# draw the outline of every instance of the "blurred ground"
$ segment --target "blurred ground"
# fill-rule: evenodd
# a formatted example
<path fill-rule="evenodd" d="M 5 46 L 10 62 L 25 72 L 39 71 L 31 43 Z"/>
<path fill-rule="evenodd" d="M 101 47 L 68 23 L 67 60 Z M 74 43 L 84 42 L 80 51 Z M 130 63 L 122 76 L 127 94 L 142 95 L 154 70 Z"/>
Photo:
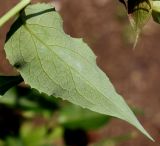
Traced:
<path fill-rule="evenodd" d="M 110 78 L 119 93 L 122 94 L 130 105 L 138 108 L 144 110 L 144 115 L 140 115 L 139 119 L 150 134 L 156 139 L 156 143 L 151 142 L 140 133 L 137 133 L 136 129 L 121 120 L 115 119 L 111 123 L 101 130 L 91 133 L 91 138 L 95 138 L 95 136 L 104 138 L 114 136 L 132 131 L 136 131 L 134 140 L 127 141 L 117 145 L 118 146 L 160 146 L 160 75 L 159 77 L 160 69 L 160 48 L 159 44 L 160 34 L 160 26 L 151 21 L 144 29 L 140 37 L 139 41 L 135 50 L 132 49 L 133 44 L 131 43 L 132 39 L 132 35 L 129 30 L 128 24 L 128 20 L 123 7 L 117 0 L 80 0 L 82 1 L 74 0 L 58 0 L 61 4 L 60 12 L 64 20 L 64 27 L 66 32 L 75 37 L 83 37 L 93 50 L 98 57 L 97 60 L 99 65 Z M 13 73 L 11 67 L 8 67 L 7 62 L 4 58 L 3 45 L 4 41 L 4 37 L 9 27 L 5 26 L 0 31 L 0 59 L 1 63 L 0 68 L 1 72 L 10 74 Z M 17 2 L 17 0 L 11 1 L 7 0 L 5 1 L 0 1 L 0 17 L 8 9 Z"/>

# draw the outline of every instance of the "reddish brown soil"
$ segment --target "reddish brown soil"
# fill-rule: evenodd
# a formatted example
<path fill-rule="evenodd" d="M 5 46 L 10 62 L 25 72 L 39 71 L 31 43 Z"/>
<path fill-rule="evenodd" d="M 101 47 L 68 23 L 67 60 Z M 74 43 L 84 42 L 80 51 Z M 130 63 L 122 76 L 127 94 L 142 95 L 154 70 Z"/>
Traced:
<path fill-rule="evenodd" d="M 157 141 L 154 143 L 150 141 L 135 129 L 124 122 L 120 120 L 115 119 L 108 125 L 104 128 L 98 132 L 99 136 L 104 138 L 118 135 L 133 131 L 137 133 L 133 140 L 130 140 L 116 145 L 119 146 L 160 146 L 160 47 L 159 43 L 160 37 L 160 26 L 151 21 L 144 29 L 139 41 L 135 50 L 132 49 L 132 45 L 127 41 L 126 37 L 124 37 L 124 33 L 128 24 L 128 20 L 125 15 L 125 11 L 121 5 L 115 0 L 80 0 L 82 1 L 74 0 L 61 0 L 62 4 L 61 14 L 64 20 L 64 27 L 67 33 L 75 37 L 83 37 L 85 40 L 91 47 L 94 51 L 98 57 L 97 60 L 99 65 L 103 70 L 108 75 L 115 86 L 118 92 L 124 96 L 129 104 L 140 109 L 144 110 L 144 115 L 140 115 L 139 119 L 147 130 Z M 10 73 L 11 69 L 6 66 L 6 61 L 4 61 L 4 57 L 2 57 L 4 54 L 2 50 L 3 46 L 5 33 L 8 28 L 7 26 L 0 29 L 0 49 L 1 47 L 0 57 L 1 61 L 0 70 L 6 73 Z M 7 0 L 5 2 L 0 0 L 0 16 L 7 9 L 17 1 L 11 1 Z"/>

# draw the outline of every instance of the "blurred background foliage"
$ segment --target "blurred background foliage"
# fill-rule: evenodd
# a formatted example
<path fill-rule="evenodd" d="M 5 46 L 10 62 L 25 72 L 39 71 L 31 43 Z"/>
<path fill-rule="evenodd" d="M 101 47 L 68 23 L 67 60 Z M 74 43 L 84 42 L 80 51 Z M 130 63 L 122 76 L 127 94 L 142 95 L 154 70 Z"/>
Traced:
<path fill-rule="evenodd" d="M 89 131 L 96 130 L 102 127 L 111 121 L 111 117 L 99 114 L 80 107 L 74 105 L 65 101 L 60 100 L 60 99 L 45 95 L 46 94 L 41 94 L 37 91 L 28 87 L 21 85 L 22 86 L 17 86 L 9 90 L 4 96 L 0 97 L 0 146 L 65 146 L 86 146 L 92 143 L 89 136 Z M 132 133 L 116 137 L 99 140 L 90 146 L 99 146 L 114 145 L 118 142 L 129 139 L 133 137 Z"/>

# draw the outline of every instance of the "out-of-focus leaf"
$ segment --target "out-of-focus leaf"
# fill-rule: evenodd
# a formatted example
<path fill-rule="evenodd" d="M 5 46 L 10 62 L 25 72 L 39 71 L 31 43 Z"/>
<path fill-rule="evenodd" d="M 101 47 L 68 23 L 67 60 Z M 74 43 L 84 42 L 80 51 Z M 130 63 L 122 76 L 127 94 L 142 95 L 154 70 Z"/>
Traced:
<path fill-rule="evenodd" d="M 4 95 L 6 92 L 7 91 L 12 87 L 22 82 L 23 80 L 24 79 L 20 76 L 0 76 L 0 95 Z"/>
<path fill-rule="evenodd" d="M 0 99 L 0 103 L 2 103 L 12 107 L 16 107 L 18 110 L 27 111 L 31 111 L 36 113 L 41 112 L 48 112 L 52 113 L 59 108 L 58 102 L 59 104 L 59 99 L 48 96 L 45 94 L 41 94 L 36 90 L 35 90 L 28 88 L 19 86 L 15 86 L 17 87 L 11 89 L 4 94 Z"/>
<path fill-rule="evenodd" d="M 121 0 L 121 2 L 125 5 L 128 12 L 128 16 L 131 23 L 131 24 L 137 33 L 141 32 L 140 31 L 148 21 L 151 15 L 152 9 L 152 7 L 151 0 L 127 0 L 129 1 L 125 0 Z"/>
<path fill-rule="evenodd" d="M 81 128 L 85 130 L 90 130 L 99 128 L 108 122 L 110 122 L 109 121 L 111 117 L 99 114 L 86 109 L 80 108 L 82 107 L 72 105 L 68 105 L 61 109 L 60 114 L 59 121 L 64 127 L 72 129 Z"/>
<path fill-rule="evenodd" d="M 160 12 L 154 11 L 152 11 L 152 15 L 153 19 L 155 22 L 160 23 Z"/>
<path fill-rule="evenodd" d="M 12 137 L 8 137 L 5 141 L 5 144 L 2 146 L 24 146 L 24 143 L 23 145 L 21 139 Z"/>
<path fill-rule="evenodd" d="M 44 126 L 45 125 L 38 125 L 40 126 L 31 125 L 30 123 L 26 123 L 22 125 L 21 132 L 21 138 L 23 141 L 24 145 L 28 146 L 32 145 L 30 146 L 43 146 L 43 141 L 45 137 L 47 130 Z"/>
<path fill-rule="evenodd" d="M 49 110 L 53 113 L 53 111 L 57 110 L 59 107 L 58 103 L 58 99 L 52 97 L 45 94 L 41 94 L 36 90 L 31 89 L 29 92 L 29 93 L 22 97 L 20 98 L 24 98 L 32 102 L 38 103 L 36 104 L 40 107 L 38 108 Z M 24 88 L 20 88 L 19 87 L 18 92 L 23 89 Z M 24 90 L 25 92 L 25 89 Z"/>
<path fill-rule="evenodd" d="M 15 105 L 16 101 L 16 96 L 17 98 L 14 88 L 12 88 L 6 92 L 2 97 L 1 95 L 0 102 L 1 103 L 7 105 L 11 107 L 13 107 Z"/>
<path fill-rule="evenodd" d="M 160 23 L 160 1 L 158 0 L 152 2 L 153 4 L 152 9 L 153 7 L 152 16 L 154 21 L 158 23 Z"/>
<path fill-rule="evenodd" d="M 130 21 L 132 25 L 135 29 L 137 31 L 141 30 L 148 21 L 151 15 L 152 10 L 150 0 L 131 0 L 131 3 L 130 1 L 128 9 L 129 17 Z M 134 5 L 132 5 L 133 1 L 136 1 Z"/>
<path fill-rule="evenodd" d="M 130 21 L 131 25 L 134 30 L 135 31 L 131 34 L 134 38 L 134 44 L 133 48 L 135 48 L 136 45 L 139 37 L 139 35 L 142 29 L 149 20 L 150 16 L 151 18 L 152 10 L 152 1 L 150 0 L 127 0 L 129 1 L 125 0 L 119 0 L 120 2 L 124 4 L 128 12 L 128 17 Z"/>
<path fill-rule="evenodd" d="M 135 138 L 134 133 L 128 133 L 130 134 L 125 134 L 118 136 L 110 138 L 108 138 L 104 139 L 90 146 L 116 146 L 122 142 L 124 142 L 134 138 L 134 136 Z"/>
<path fill-rule="evenodd" d="M 62 136 L 63 130 L 61 128 L 57 127 L 56 126 L 55 130 L 51 131 L 51 133 L 47 133 L 48 131 L 47 126 L 43 124 L 38 125 L 35 125 L 31 122 L 27 122 L 23 124 L 21 128 L 19 137 L 7 137 L 4 141 L 0 141 L 0 146 L 54 146 L 54 141 L 56 141 L 56 138 L 61 138 Z"/>
<path fill-rule="evenodd" d="M 24 79 L 24 81 L 32 87 L 36 89 L 49 95 L 53 95 L 56 97 L 60 97 L 73 103 L 97 112 L 108 115 L 116 117 L 124 120 L 128 122 L 136 127 L 149 138 L 153 140 L 150 136 L 141 125 L 138 121 L 133 113 L 120 95 L 116 93 L 116 92 L 112 84 L 109 80 L 105 73 L 100 70 L 96 64 L 96 57 L 89 47 L 80 39 L 76 39 L 66 35 L 63 29 L 63 23 L 61 18 L 59 14 L 53 10 L 53 6 L 46 4 L 38 4 L 34 5 L 31 5 L 27 7 L 18 20 L 22 19 L 20 20 L 24 23 L 20 27 L 15 30 L 14 23 L 10 30 L 14 27 L 15 33 L 9 36 L 5 45 L 5 49 L 7 57 L 12 65 L 16 67 Z"/>
<path fill-rule="evenodd" d="M 52 130 L 48 131 L 48 127 L 44 124 L 39 124 L 35 125 L 32 123 L 31 123 L 27 122 L 29 123 L 24 123 L 21 128 L 20 137 L 22 142 L 24 146 L 52 146 L 52 145 L 54 146 L 53 142 L 60 138 L 62 138 L 63 130 L 61 127 L 55 127 L 54 130 Z"/>

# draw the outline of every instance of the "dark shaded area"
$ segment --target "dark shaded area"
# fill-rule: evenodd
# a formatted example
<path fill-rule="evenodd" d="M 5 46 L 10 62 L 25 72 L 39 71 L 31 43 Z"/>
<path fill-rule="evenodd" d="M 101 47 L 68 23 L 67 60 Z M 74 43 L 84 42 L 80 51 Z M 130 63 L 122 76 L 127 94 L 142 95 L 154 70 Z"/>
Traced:
<path fill-rule="evenodd" d="M 152 16 L 155 22 L 160 23 L 160 13 L 155 11 L 152 11 Z"/>
<path fill-rule="evenodd" d="M 20 16 L 19 18 L 17 18 L 15 22 L 14 22 L 10 28 L 10 29 L 7 34 L 6 37 L 6 43 L 14 33 L 23 25 L 23 22 Z M 18 63 L 14 65 L 16 68 L 20 68 L 22 66 Z"/>
<path fill-rule="evenodd" d="M 140 3 L 146 2 L 149 6 L 151 10 L 151 4 L 149 0 L 128 0 L 128 14 L 132 14 L 134 12 L 139 9 L 143 9 L 145 11 L 149 12 L 149 10 L 144 8 L 140 8 L 142 7 L 139 8 L 135 8 L 140 5 Z"/>
<path fill-rule="evenodd" d="M 8 90 L 14 86 L 19 84 L 19 83 L 23 82 L 23 78 L 20 76 L 0 76 L 0 95 L 4 95 Z"/>
<path fill-rule="evenodd" d="M 73 129 L 75 130 L 71 129 L 65 129 L 64 134 L 64 138 L 66 145 L 67 146 L 87 146 L 88 142 L 88 138 L 86 132 L 84 130 L 80 129 Z"/>
<path fill-rule="evenodd" d="M 4 139 L 8 137 L 8 136 L 12 136 L 17 137 L 19 134 L 19 129 L 21 124 L 22 118 L 20 114 L 21 113 L 19 113 L 13 108 L 11 108 L 5 105 L 1 104 L 0 105 L 0 139 Z"/>
<path fill-rule="evenodd" d="M 37 91 L 26 87 L 17 86 L 16 89 L 16 91 L 18 99 L 25 98 L 30 101 L 37 103 L 39 107 L 43 109 L 52 111 L 52 112 L 60 108 L 59 107 L 59 106 L 57 102 L 56 101 L 55 99 L 54 101 L 54 97 L 45 95 L 46 94 L 41 94 Z M 18 106 L 22 108 L 21 109 L 25 108 L 20 106 L 22 105 L 17 105 L 18 108 Z"/>
<path fill-rule="evenodd" d="M 131 14 L 137 10 L 141 9 L 147 12 L 148 12 L 150 11 L 146 8 L 140 8 L 142 7 L 137 8 L 140 4 L 141 3 L 146 2 L 149 6 L 151 10 L 151 4 L 149 0 L 127 0 L 129 1 L 125 0 L 119 0 L 123 5 L 124 3 L 124 5 L 128 11 L 128 14 Z"/>

